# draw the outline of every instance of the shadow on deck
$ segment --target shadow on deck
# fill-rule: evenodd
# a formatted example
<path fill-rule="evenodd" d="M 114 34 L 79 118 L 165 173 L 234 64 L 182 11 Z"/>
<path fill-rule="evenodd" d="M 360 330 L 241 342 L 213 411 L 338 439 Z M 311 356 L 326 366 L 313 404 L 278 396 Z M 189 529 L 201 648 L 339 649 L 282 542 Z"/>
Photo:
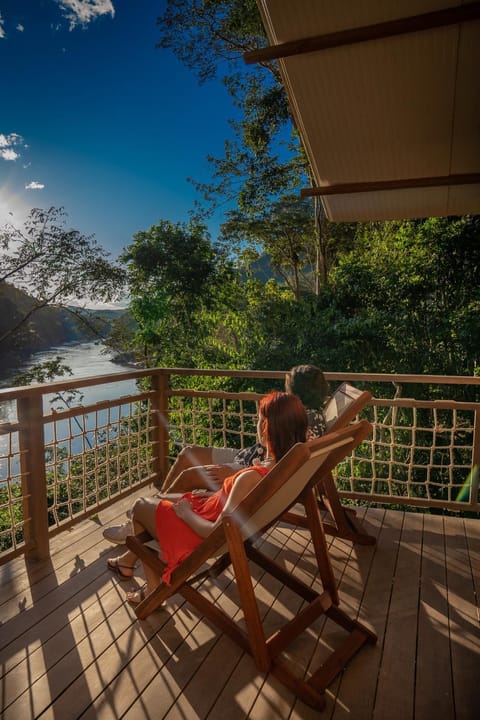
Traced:
<path fill-rule="evenodd" d="M 377 546 L 360 546 L 329 537 L 331 559 L 339 587 L 342 608 L 372 628 L 379 635 L 376 646 L 365 646 L 326 692 L 326 708 L 321 714 L 300 702 L 271 676 L 258 673 L 251 657 L 218 632 L 177 595 L 146 621 L 137 621 L 133 608 L 124 602 L 124 591 L 133 583 L 121 583 L 106 569 L 106 558 L 120 551 L 103 541 L 102 526 L 123 521 L 123 514 L 132 501 L 131 497 L 108 508 L 95 519 L 86 520 L 53 538 L 51 561 L 29 565 L 20 557 L 0 568 L 1 594 L 0 614 L 1 718 L 32 718 L 144 718 L 176 720 L 296 719 L 323 718 L 358 720 L 474 720 L 480 711 L 480 644 L 478 598 L 480 587 L 480 521 L 371 508 L 358 511 L 367 530 L 377 537 Z M 306 582 L 317 583 L 312 549 L 303 530 L 279 524 L 265 540 L 264 548 L 274 556 L 280 552 L 286 568 L 295 566 Z M 258 570 L 256 591 L 270 633 L 287 614 L 298 611 L 298 598 L 272 578 L 264 579 Z M 332 622 L 321 620 L 288 650 L 290 660 L 307 668 L 336 644 L 340 630 Z M 235 612 L 235 588 L 228 573 L 215 580 L 205 581 L 205 591 L 225 609 Z"/>

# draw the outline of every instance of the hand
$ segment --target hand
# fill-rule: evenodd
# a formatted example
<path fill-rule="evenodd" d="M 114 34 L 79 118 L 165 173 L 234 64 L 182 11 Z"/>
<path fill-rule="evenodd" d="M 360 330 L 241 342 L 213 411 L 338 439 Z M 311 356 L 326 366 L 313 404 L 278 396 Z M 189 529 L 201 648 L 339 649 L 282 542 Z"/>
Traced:
<path fill-rule="evenodd" d="M 229 466 L 221 465 L 208 465 L 204 467 L 204 469 L 208 476 L 208 484 L 213 490 L 221 488 L 226 477 L 227 477 L 235 472 Z"/>
<path fill-rule="evenodd" d="M 173 504 L 174 511 L 179 518 L 184 519 L 193 512 L 191 502 L 186 498 L 182 498 Z"/>

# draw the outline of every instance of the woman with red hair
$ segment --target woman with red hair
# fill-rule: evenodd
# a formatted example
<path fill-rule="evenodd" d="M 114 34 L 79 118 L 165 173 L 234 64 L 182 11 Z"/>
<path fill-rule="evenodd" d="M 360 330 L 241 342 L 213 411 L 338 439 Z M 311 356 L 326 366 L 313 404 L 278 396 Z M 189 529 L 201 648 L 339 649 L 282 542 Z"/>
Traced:
<path fill-rule="evenodd" d="M 284 392 L 271 392 L 260 401 L 257 428 L 258 439 L 267 449 L 265 460 L 257 465 L 242 469 L 226 478 L 221 488 L 217 492 L 209 493 L 205 490 L 189 492 L 179 496 L 172 495 L 159 501 L 153 498 L 139 498 L 134 505 L 132 518 L 135 535 L 146 529 L 160 544 L 160 557 L 167 564 L 161 579 L 168 584 L 172 572 L 221 522 L 222 513 L 231 513 L 254 487 L 266 477 L 272 466 L 281 459 L 292 446 L 299 442 L 305 442 L 308 424 L 306 410 L 297 396 Z M 132 578 L 137 557 L 129 550 L 123 554 L 107 561 L 108 567 L 123 580 Z M 138 604 L 159 580 L 149 567 L 145 566 L 146 584 L 142 589 L 126 593 L 129 603 Z"/>

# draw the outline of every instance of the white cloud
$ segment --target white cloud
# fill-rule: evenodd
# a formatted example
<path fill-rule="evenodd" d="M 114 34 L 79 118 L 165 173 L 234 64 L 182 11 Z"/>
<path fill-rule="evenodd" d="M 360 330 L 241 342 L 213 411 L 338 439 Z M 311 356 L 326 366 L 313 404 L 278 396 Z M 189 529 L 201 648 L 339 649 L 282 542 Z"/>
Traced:
<path fill-rule="evenodd" d="M 19 157 L 19 153 L 10 148 L 1 148 L 0 151 L 0 157 L 5 160 L 8 161 L 14 161 Z"/>
<path fill-rule="evenodd" d="M 24 26 L 22 24 L 18 24 L 16 27 L 17 31 L 22 32 L 24 31 Z"/>
<path fill-rule="evenodd" d="M 70 22 L 70 31 L 78 25 L 86 25 L 97 17 L 103 15 L 109 14 L 114 18 L 115 11 L 111 0 L 55 0 L 63 11 L 64 15 Z"/>
<path fill-rule="evenodd" d="M 15 161 L 21 154 L 14 149 L 14 146 L 20 145 L 26 148 L 23 138 L 16 133 L 11 133 L 7 135 L 0 133 L 0 158 L 1 158 L 7 161 Z"/>
<path fill-rule="evenodd" d="M 5 24 L 0 12 L 0 38 L 4 38 L 5 37 L 5 33 L 3 25 Z"/>
<path fill-rule="evenodd" d="M 35 190 L 44 189 L 45 185 L 40 183 L 36 181 L 33 181 L 26 185 L 25 184 L 25 189 L 30 190 Z"/>

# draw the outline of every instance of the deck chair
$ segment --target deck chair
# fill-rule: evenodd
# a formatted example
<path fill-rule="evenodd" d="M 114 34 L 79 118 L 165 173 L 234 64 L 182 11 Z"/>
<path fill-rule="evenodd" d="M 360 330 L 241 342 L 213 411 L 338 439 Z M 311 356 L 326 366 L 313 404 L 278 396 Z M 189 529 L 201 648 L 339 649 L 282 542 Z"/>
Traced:
<path fill-rule="evenodd" d="M 363 421 L 304 444 L 296 444 L 269 473 L 267 477 L 254 488 L 232 514 L 223 516 L 223 521 L 183 562 L 172 574 L 170 586 L 160 583 L 136 608 L 137 617 L 145 618 L 170 596 L 179 593 L 209 620 L 253 657 L 259 672 L 270 672 L 304 702 L 319 710 L 325 706 L 324 691 L 364 644 L 377 642 L 375 634 L 365 626 L 348 616 L 340 607 L 339 597 L 327 547 L 314 486 L 357 446 L 371 431 L 371 424 Z M 279 519 L 286 510 L 297 502 L 303 503 L 312 540 L 322 586 L 318 591 L 282 566 L 281 561 L 274 561 L 261 552 L 255 541 Z M 298 673 L 281 655 L 288 646 L 324 614 L 346 633 L 346 637 L 322 665 L 305 679 L 304 672 Z M 270 636 L 266 636 L 251 577 L 250 562 L 255 564 L 280 581 L 304 600 L 301 610 Z M 227 550 L 237 588 L 243 623 L 234 622 L 232 613 L 226 614 L 208 595 L 195 581 L 205 563 L 223 555 Z M 155 551 L 145 544 L 147 533 L 137 536 L 128 536 L 126 545 L 160 575 L 164 567 Z"/>
<path fill-rule="evenodd" d="M 330 520 L 324 519 L 323 524 L 326 533 L 360 544 L 371 545 L 376 543 L 375 537 L 366 533 L 356 517 L 356 511 L 341 504 L 333 475 L 330 471 L 328 476 L 322 473 L 322 481 L 317 484 L 318 502 L 320 508 L 329 512 Z M 345 427 L 358 416 L 362 409 L 370 403 L 372 396 L 370 392 L 360 390 L 348 383 L 343 382 L 333 394 L 325 407 L 324 412 L 327 428 L 327 434 Z M 288 523 L 306 527 L 306 519 L 304 514 L 292 510 L 284 514 L 283 520 Z"/>

